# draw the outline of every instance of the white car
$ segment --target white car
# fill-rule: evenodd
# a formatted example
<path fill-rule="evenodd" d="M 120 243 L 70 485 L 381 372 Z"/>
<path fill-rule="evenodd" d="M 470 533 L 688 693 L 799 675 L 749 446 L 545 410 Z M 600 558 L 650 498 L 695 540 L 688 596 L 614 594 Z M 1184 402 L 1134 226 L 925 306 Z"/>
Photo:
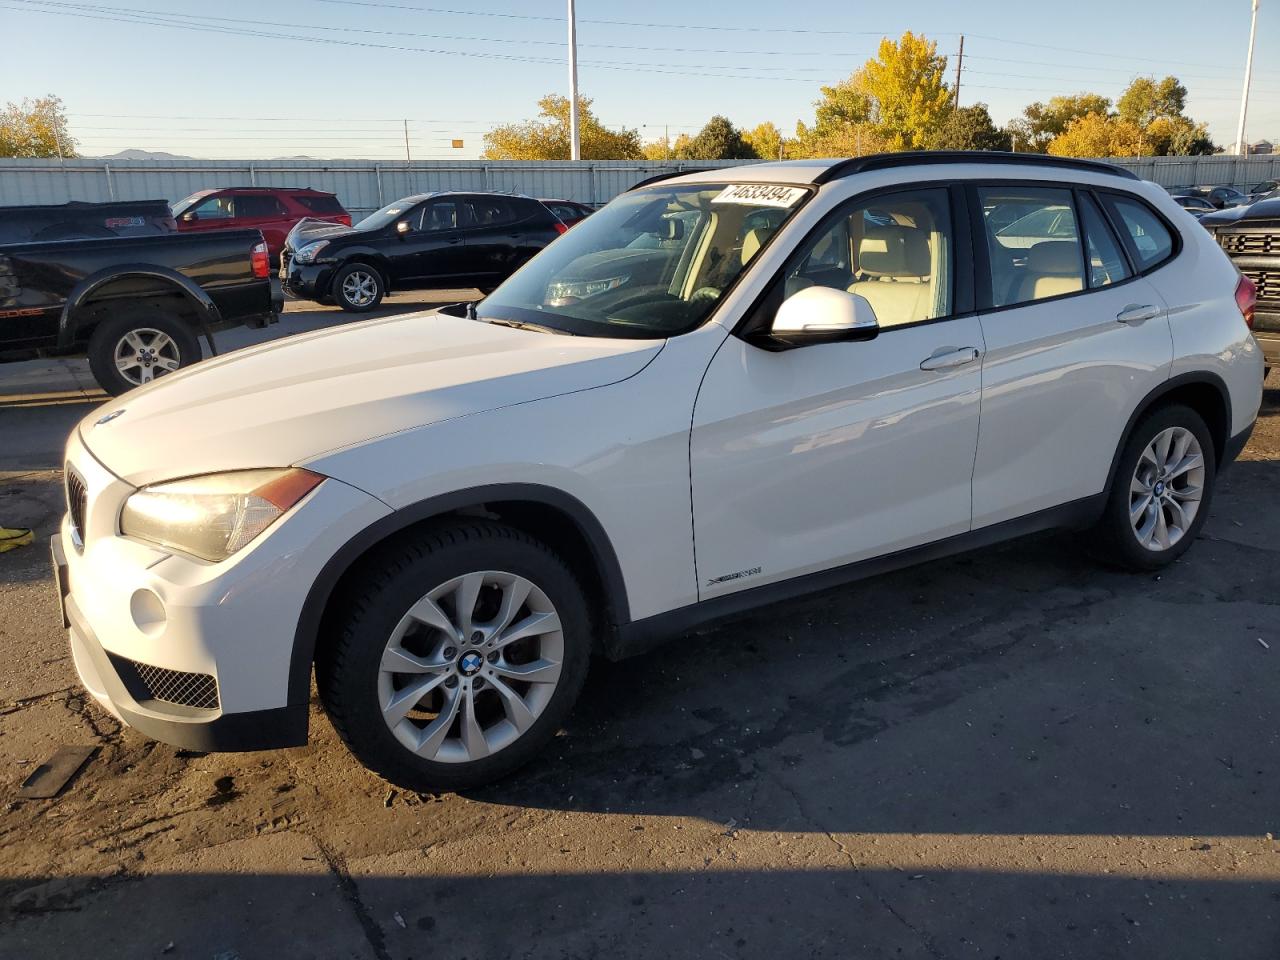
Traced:
<path fill-rule="evenodd" d="M 1105 164 L 1028 155 L 942 153 L 767 164 L 689 174 L 640 185 L 564 235 L 480 303 L 328 329 L 216 358 L 110 402 L 78 425 L 65 451 L 69 513 L 53 545 L 75 661 L 84 685 L 108 711 L 154 739 L 201 750 L 257 750 L 305 743 L 313 667 L 326 713 L 358 759 L 391 781 L 416 789 L 471 787 L 512 771 L 551 739 L 578 696 L 591 654 L 620 657 L 715 618 L 909 564 L 1055 526 L 1089 529 L 1104 560 L 1144 571 L 1179 558 L 1204 524 L 1217 475 L 1245 445 L 1261 402 L 1263 359 L 1250 331 L 1251 290 L 1210 236 L 1161 189 Z M 1053 223 L 1052 236 L 1028 237 L 1035 222 Z"/>

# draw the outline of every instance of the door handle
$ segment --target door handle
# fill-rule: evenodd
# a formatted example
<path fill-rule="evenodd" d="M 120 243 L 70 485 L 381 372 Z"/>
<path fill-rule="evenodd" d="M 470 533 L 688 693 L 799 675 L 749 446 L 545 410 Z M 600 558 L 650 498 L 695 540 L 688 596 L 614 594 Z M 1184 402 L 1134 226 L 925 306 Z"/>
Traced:
<path fill-rule="evenodd" d="M 1154 305 L 1129 305 L 1116 315 L 1116 320 L 1122 323 L 1135 325 L 1157 317 L 1162 313 L 1161 309 Z"/>
<path fill-rule="evenodd" d="M 924 371 L 930 371 L 950 369 L 973 363 L 981 357 L 981 352 L 978 348 L 970 346 L 962 348 L 946 348 L 933 354 L 920 363 L 919 368 Z"/>

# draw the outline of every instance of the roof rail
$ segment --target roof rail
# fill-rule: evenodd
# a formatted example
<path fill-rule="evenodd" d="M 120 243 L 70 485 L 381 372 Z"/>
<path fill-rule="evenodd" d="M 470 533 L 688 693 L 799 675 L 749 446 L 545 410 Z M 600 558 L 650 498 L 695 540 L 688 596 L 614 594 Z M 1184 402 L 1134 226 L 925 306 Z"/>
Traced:
<path fill-rule="evenodd" d="M 628 192 L 676 177 L 690 174 L 706 172 L 712 168 L 692 168 L 679 170 L 672 172 L 662 173 L 642 180 L 634 184 L 623 192 Z"/>
<path fill-rule="evenodd" d="M 999 164 L 1052 167 L 1081 170 L 1113 175 L 1135 180 L 1141 179 L 1130 170 L 1106 162 L 1029 153 L 1016 153 L 996 151 L 908 151 L 904 152 L 876 154 L 839 161 L 814 178 L 813 182 L 818 185 L 864 172 L 913 165 L 971 163 Z"/>

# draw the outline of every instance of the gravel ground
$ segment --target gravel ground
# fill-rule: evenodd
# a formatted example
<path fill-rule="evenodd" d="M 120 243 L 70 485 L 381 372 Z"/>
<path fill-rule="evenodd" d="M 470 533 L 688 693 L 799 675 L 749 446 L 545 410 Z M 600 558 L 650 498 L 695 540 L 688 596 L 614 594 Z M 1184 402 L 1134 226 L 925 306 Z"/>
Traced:
<path fill-rule="evenodd" d="M 0 557 L 0 957 L 349 958 L 904 957 L 1275 958 L 1280 947 L 1280 810 L 1276 802 L 1280 700 L 1280 513 L 1265 506 L 1280 477 L 1280 390 L 1273 389 L 1246 456 L 1225 476 L 1204 534 L 1186 558 L 1158 577 L 1098 569 L 1067 535 L 1050 535 L 882 577 L 768 610 L 621 664 L 597 663 L 578 711 L 542 760 L 504 783 L 462 796 L 405 794 L 363 771 L 346 753 L 316 705 L 309 747 L 274 753 L 207 756 L 152 743 L 116 723 L 79 693 L 41 545 Z M 51 533 L 61 508 L 56 453 L 67 427 L 92 407 L 86 401 L 1 408 L 0 492 L 0 520 Z M 98 753 L 56 800 L 15 800 L 19 782 L 61 744 L 96 745 Z"/>

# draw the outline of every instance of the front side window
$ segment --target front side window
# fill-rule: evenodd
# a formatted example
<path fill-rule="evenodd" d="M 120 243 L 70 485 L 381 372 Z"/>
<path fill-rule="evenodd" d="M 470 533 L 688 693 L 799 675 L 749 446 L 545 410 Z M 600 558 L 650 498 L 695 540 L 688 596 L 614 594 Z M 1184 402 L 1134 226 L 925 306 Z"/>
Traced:
<path fill-rule="evenodd" d="M 844 208 L 799 251 L 785 271 L 783 281 L 784 300 L 810 286 L 825 286 L 858 294 L 870 303 L 882 329 L 948 316 L 952 312 L 953 240 L 947 190 L 931 189 L 877 197 L 869 201 L 855 201 Z"/>
<path fill-rule="evenodd" d="M 495 322 L 526 323 L 574 334 L 607 337 L 663 338 L 692 330 L 708 317 L 731 286 L 812 191 L 805 186 L 722 184 L 657 185 L 624 194 L 567 232 L 476 307 L 475 318 Z"/>
<path fill-rule="evenodd" d="M 231 195 L 220 195 L 208 198 L 196 204 L 191 211 L 199 221 L 212 221 L 232 219 L 236 215 L 234 199 Z"/>
<path fill-rule="evenodd" d="M 424 231 L 438 231 L 453 230 L 457 228 L 458 222 L 457 203 L 452 200 L 438 200 L 423 204 L 418 228 Z"/>
<path fill-rule="evenodd" d="M 1110 195 L 1107 199 L 1118 224 L 1122 223 L 1129 234 L 1137 261 L 1142 270 L 1149 269 L 1165 260 L 1172 254 L 1174 243 L 1172 235 L 1158 216 L 1141 201 Z"/>
<path fill-rule="evenodd" d="M 1009 186 L 977 188 L 987 241 L 992 305 L 998 307 L 1020 304 L 1084 290 L 1084 258 L 1070 190 Z"/>

